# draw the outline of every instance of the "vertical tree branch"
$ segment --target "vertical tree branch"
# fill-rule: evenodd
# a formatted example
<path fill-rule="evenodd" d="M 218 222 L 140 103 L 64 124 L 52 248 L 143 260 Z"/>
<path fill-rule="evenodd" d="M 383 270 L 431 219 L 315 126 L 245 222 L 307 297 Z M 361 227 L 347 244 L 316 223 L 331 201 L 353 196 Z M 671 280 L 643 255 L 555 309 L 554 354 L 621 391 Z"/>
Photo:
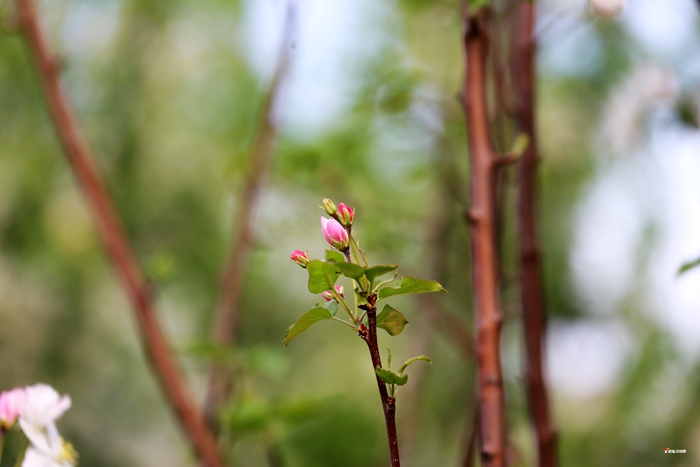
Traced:
<path fill-rule="evenodd" d="M 518 16 L 515 62 L 517 82 L 517 101 L 516 114 L 519 130 L 528 136 L 529 144 L 520 161 L 518 218 L 519 226 L 519 248 L 521 299 L 524 324 L 525 358 L 525 380 L 529 407 L 537 439 L 539 467 L 556 467 L 558 463 L 556 451 L 556 432 L 551 418 L 547 388 L 543 374 L 543 351 L 546 323 L 542 278 L 542 264 L 537 231 L 537 177 L 538 153 L 535 117 L 535 76 L 536 42 L 534 32 L 536 13 L 535 2 L 521 1 Z"/>
<path fill-rule="evenodd" d="M 391 467 L 400 467 L 398 441 L 396 428 L 395 413 L 396 409 L 394 397 L 389 396 L 385 383 L 375 373 L 375 377 L 377 382 L 385 418 L 391 462 Z M 367 326 L 362 325 L 360 331 L 360 335 L 367 344 L 369 349 L 374 372 L 378 368 L 382 368 L 381 358 L 378 345 L 376 319 L 376 304 L 377 296 L 375 294 L 368 297 L 368 304 L 360 307 L 367 312 Z"/>
<path fill-rule="evenodd" d="M 118 273 L 135 313 L 140 328 L 144 346 L 168 403 L 178 418 L 197 454 L 207 467 L 223 467 L 218 453 L 215 439 L 207 427 L 184 384 L 183 376 L 170 351 L 169 346 L 157 320 L 155 306 L 150 296 L 136 260 L 117 217 L 86 140 L 71 109 L 66 95 L 60 85 L 57 60 L 51 51 L 39 24 L 33 0 L 15 0 L 20 25 L 28 42 L 32 59 L 37 70 L 54 126 L 72 169 L 81 186 L 93 213 L 101 239 Z"/>
<path fill-rule="evenodd" d="M 483 467 L 501 467 L 505 465 L 505 437 L 504 398 L 500 357 L 500 338 L 502 319 L 498 303 L 498 269 L 495 240 L 494 198 L 496 171 L 500 164 L 492 147 L 488 123 L 486 99 L 485 69 L 488 50 L 488 39 L 485 8 L 475 15 L 467 15 L 465 23 L 464 43 L 466 59 L 466 76 L 463 97 L 468 124 L 469 152 L 471 172 L 471 196 L 472 206 L 468 214 L 471 225 L 473 272 L 477 329 L 478 398 L 482 463 Z"/>
<path fill-rule="evenodd" d="M 295 9 L 292 1 L 289 1 L 283 36 L 277 66 L 268 90 L 264 98 L 260 120 L 249 160 L 249 171 L 239 194 L 230 250 L 220 283 L 220 290 L 212 332 L 212 336 L 215 343 L 222 346 L 231 345 L 235 340 L 239 315 L 239 309 L 243 283 L 254 242 L 254 236 L 252 226 L 255 213 L 272 157 L 272 146 L 277 134 L 277 123 L 275 115 L 275 106 L 279 100 L 280 88 L 287 71 L 294 24 Z M 210 371 L 209 385 L 205 408 L 207 418 L 212 426 L 216 426 L 216 418 L 218 410 L 230 391 L 230 372 L 226 365 L 214 362 Z"/>

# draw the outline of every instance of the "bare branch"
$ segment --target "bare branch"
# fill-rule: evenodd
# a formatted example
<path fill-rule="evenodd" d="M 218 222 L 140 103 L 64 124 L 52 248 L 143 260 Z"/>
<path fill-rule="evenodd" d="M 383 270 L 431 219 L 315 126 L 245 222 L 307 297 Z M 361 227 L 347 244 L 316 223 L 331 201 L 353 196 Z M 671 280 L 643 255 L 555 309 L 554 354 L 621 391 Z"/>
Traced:
<path fill-rule="evenodd" d="M 255 213 L 269 168 L 273 152 L 273 144 L 277 134 L 278 126 L 274 113 L 279 99 L 280 89 L 288 68 L 296 13 L 294 2 L 289 2 L 283 37 L 277 67 L 264 100 L 256 136 L 249 159 L 249 171 L 239 195 L 229 255 L 221 279 L 219 297 L 212 332 L 213 339 L 216 344 L 224 346 L 232 345 L 236 337 L 241 293 L 250 254 L 253 248 L 254 236 L 252 226 Z M 210 372 L 209 386 L 205 408 L 207 418 L 212 426 L 216 426 L 216 417 L 220 407 L 230 392 L 230 372 L 225 364 L 213 363 Z"/>
<path fill-rule="evenodd" d="M 34 64 L 37 70 L 55 128 L 72 169 L 83 190 L 95 218 L 99 234 L 121 280 L 135 313 L 139 325 L 144 346 L 167 401 L 178 418 L 197 454 L 207 467 L 220 467 L 224 465 L 219 456 L 214 436 L 207 427 L 184 383 L 183 375 L 176 362 L 157 319 L 155 306 L 150 296 L 137 262 L 118 219 L 106 188 L 98 170 L 91 152 L 59 81 L 58 62 L 50 49 L 43 32 L 40 28 L 33 0 L 15 0 L 20 25 L 28 42 Z"/>
<path fill-rule="evenodd" d="M 466 77 L 463 95 L 468 127 L 472 206 L 468 214 L 470 220 L 477 334 L 477 355 L 480 434 L 482 465 L 486 467 L 503 467 L 505 463 L 505 434 L 504 399 L 500 353 L 500 338 L 502 319 L 498 301 L 498 262 L 496 248 L 495 183 L 498 166 L 490 135 L 486 100 L 486 64 L 489 42 L 487 30 L 487 9 L 483 8 L 477 14 L 465 16 L 464 44 L 466 59 Z"/>
<path fill-rule="evenodd" d="M 537 175 L 538 159 L 535 117 L 535 64 L 536 42 L 534 33 L 536 9 L 534 2 L 520 1 L 514 59 L 517 93 L 516 117 L 519 130 L 529 138 L 529 144 L 525 147 L 519 166 L 519 201 L 518 205 L 520 280 L 525 348 L 525 381 L 529 406 L 538 445 L 538 466 L 543 467 L 556 467 L 558 463 L 556 449 L 556 433 L 550 413 L 547 388 L 543 372 L 543 349 L 546 326 L 546 317 L 542 279 L 542 264 L 537 231 Z"/>

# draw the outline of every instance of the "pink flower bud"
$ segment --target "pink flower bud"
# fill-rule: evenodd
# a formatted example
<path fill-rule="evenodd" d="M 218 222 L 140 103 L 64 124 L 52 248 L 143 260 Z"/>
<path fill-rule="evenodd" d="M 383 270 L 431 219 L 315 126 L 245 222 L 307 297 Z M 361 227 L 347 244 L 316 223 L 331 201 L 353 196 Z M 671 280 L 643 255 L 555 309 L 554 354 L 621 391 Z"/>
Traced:
<path fill-rule="evenodd" d="M 333 293 L 329 290 L 322 292 L 322 296 L 326 301 L 330 301 L 335 299 Z M 344 298 L 344 290 L 343 286 L 334 286 L 339 295 Z"/>
<path fill-rule="evenodd" d="M 340 222 L 344 227 L 348 227 L 352 226 L 354 219 L 355 211 L 343 203 L 340 203 L 337 207 L 337 215 Z"/>
<path fill-rule="evenodd" d="M 324 237 L 329 244 L 341 251 L 347 250 L 349 245 L 349 238 L 346 230 L 339 222 L 333 219 L 328 219 L 324 217 L 321 217 L 322 230 Z"/>
<path fill-rule="evenodd" d="M 305 268 L 310 261 L 310 257 L 309 259 L 308 253 L 300 250 L 295 250 L 290 254 L 290 259 L 294 262 Z"/>
<path fill-rule="evenodd" d="M 25 394 L 23 388 L 16 388 L 11 390 L 0 393 L 0 429 L 6 430 L 13 426 L 19 415 L 25 399 Z"/>

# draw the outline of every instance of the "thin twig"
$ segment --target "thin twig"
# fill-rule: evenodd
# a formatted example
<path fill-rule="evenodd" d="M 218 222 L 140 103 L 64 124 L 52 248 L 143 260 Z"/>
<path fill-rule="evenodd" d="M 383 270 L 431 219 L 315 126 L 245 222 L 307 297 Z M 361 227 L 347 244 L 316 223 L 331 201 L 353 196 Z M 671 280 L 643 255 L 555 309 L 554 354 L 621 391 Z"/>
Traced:
<path fill-rule="evenodd" d="M 400 467 L 398 441 L 396 427 L 395 413 L 396 409 L 394 397 L 389 396 L 385 383 L 375 373 L 375 377 L 377 382 L 384 413 L 391 461 L 391 467 Z M 360 307 L 367 312 L 367 326 L 362 325 L 359 334 L 367 344 L 369 349 L 373 367 L 373 371 L 382 367 L 381 358 L 379 350 L 377 338 L 376 313 L 376 305 L 377 295 L 373 294 L 368 297 L 368 303 Z"/>
<path fill-rule="evenodd" d="M 184 379 L 158 322 L 154 302 L 150 296 L 137 262 L 126 238 L 86 140 L 81 130 L 59 81 L 59 74 L 56 57 L 51 51 L 39 24 L 33 0 L 15 0 L 19 21 L 25 36 L 46 97 L 49 112 L 61 143 L 74 173 L 80 184 L 93 212 L 102 241 L 119 275 L 135 313 L 141 332 L 143 343 L 167 401 L 178 418 L 197 454 L 207 467 L 222 467 L 214 436 L 209 430 L 185 386 Z"/>
<path fill-rule="evenodd" d="M 212 332 L 212 336 L 215 343 L 222 346 L 229 346 L 235 341 L 239 316 L 242 288 L 254 242 L 254 237 L 252 225 L 256 210 L 273 155 L 273 146 L 278 130 L 278 124 L 275 114 L 282 84 L 287 73 L 293 36 L 296 11 L 294 1 L 289 1 L 283 35 L 277 66 L 264 100 L 256 136 L 249 159 L 249 171 L 239 194 L 230 250 L 220 283 L 220 290 Z M 211 425 L 216 426 L 217 413 L 230 392 L 230 371 L 225 364 L 213 363 L 210 371 L 208 391 L 205 406 L 205 412 Z"/>
<path fill-rule="evenodd" d="M 538 446 L 538 466 L 543 467 L 556 467 L 558 463 L 556 449 L 556 433 L 551 416 L 547 389 L 542 367 L 546 320 L 542 278 L 542 264 L 537 231 L 537 173 L 538 159 L 535 117 L 535 78 L 536 42 L 534 33 L 536 10 L 533 2 L 521 1 L 517 29 L 516 55 L 517 99 L 516 113 L 519 130 L 528 136 L 529 144 L 523 154 L 519 174 L 519 201 L 518 205 L 520 281 L 525 349 L 525 380 L 528 402 Z"/>
<path fill-rule="evenodd" d="M 473 272 L 477 334 L 478 391 L 482 464 L 485 467 L 503 467 L 505 463 L 505 436 L 504 399 L 500 353 L 500 338 L 502 319 L 498 302 L 498 269 L 495 239 L 495 177 L 498 167 L 496 154 L 493 150 L 489 128 L 486 100 L 485 68 L 488 50 L 487 9 L 483 8 L 475 15 L 466 14 L 464 41 L 466 60 L 466 76 L 463 96 L 468 125 L 469 151 L 471 171 L 471 194 L 472 206 L 468 214 L 471 226 Z"/>

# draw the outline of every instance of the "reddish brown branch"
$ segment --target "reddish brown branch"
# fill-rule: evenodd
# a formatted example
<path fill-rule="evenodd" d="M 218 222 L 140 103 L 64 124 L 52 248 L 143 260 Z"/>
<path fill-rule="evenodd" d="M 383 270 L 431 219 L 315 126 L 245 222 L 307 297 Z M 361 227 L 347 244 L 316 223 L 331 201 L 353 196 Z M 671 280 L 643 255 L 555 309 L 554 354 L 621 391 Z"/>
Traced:
<path fill-rule="evenodd" d="M 502 319 L 498 302 L 498 266 L 495 241 L 495 183 L 498 166 L 490 137 L 486 99 L 486 66 L 489 43 L 486 20 L 486 9 L 475 15 L 468 15 L 466 19 L 464 41 L 466 60 L 466 78 L 463 96 L 468 125 L 469 151 L 471 174 L 471 208 L 468 215 L 471 222 L 471 231 L 473 274 L 477 328 L 477 341 L 478 395 L 482 465 L 486 467 L 501 467 L 505 465 L 505 437 L 504 398 L 500 357 L 500 338 Z"/>
<path fill-rule="evenodd" d="M 534 2 L 520 1 L 515 63 L 517 82 L 517 101 L 516 114 L 519 130 L 528 136 L 529 144 L 522 156 L 519 174 L 519 201 L 518 208 L 521 299 L 524 324 L 525 356 L 525 381 L 529 406 L 537 440 L 540 467 L 556 467 L 558 463 L 556 451 L 556 433 L 550 413 L 547 388 L 543 374 L 543 351 L 546 323 L 542 278 L 542 264 L 537 231 L 537 172 L 538 160 L 535 115 L 535 75 L 536 45 L 534 31 L 536 10 Z"/>
<path fill-rule="evenodd" d="M 238 198 L 237 208 L 229 254 L 220 283 L 220 290 L 212 332 L 212 336 L 215 343 L 222 346 L 230 345 L 235 341 L 243 282 L 247 269 L 250 254 L 253 248 L 254 238 L 252 227 L 255 212 L 272 158 L 272 146 L 277 134 L 277 122 L 275 116 L 275 107 L 279 99 L 280 88 L 288 67 L 295 11 L 290 1 L 277 68 L 264 99 L 256 137 L 249 158 L 249 170 Z M 216 414 L 230 391 L 230 372 L 224 364 L 214 363 L 211 369 L 205 411 L 212 426 L 216 426 Z"/>
<path fill-rule="evenodd" d="M 117 217 L 86 140 L 71 109 L 66 95 L 60 85 L 56 58 L 51 51 L 39 23 L 34 5 L 31 0 L 16 0 L 19 21 L 28 42 L 56 131 L 74 173 L 80 184 L 93 212 L 102 241 L 119 275 L 135 313 L 141 332 L 144 345 L 167 401 L 177 416 L 197 454 L 207 467 L 223 467 L 217 449 L 216 442 L 195 405 L 183 381 L 183 376 L 173 356 L 156 316 L 156 309 L 150 296 L 136 260 Z"/>
<path fill-rule="evenodd" d="M 389 396 L 385 383 L 375 374 L 384 413 L 391 461 L 391 467 L 400 467 L 399 451 L 397 434 L 395 416 L 396 407 L 394 397 Z M 373 371 L 377 368 L 382 368 L 381 358 L 378 345 L 376 319 L 376 303 L 377 297 L 376 294 L 368 297 L 368 304 L 361 306 L 367 313 L 367 326 L 362 325 L 360 335 L 367 344 L 369 349 L 373 367 Z"/>

